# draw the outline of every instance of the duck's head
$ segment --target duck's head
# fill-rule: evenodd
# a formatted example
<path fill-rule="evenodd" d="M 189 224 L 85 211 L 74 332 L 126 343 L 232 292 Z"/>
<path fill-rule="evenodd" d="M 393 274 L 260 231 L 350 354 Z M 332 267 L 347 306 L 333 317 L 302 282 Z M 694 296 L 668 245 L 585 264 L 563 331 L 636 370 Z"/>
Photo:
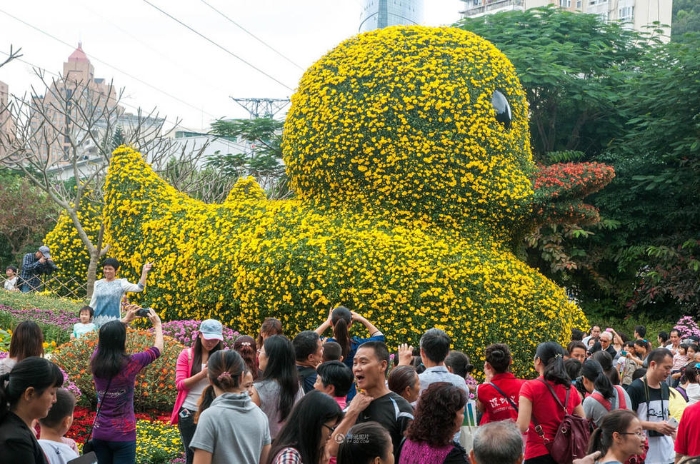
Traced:
<path fill-rule="evenodd" d="M 510 61 L 489 42 L 469 32 L 454 28 L 405 27 L 399 26 L 364 33 L 343 42 L 308 69 L 301 80 L 285 124 L 283 150 L 292 185 L 300 198 L 334 207 L 368 207 L 394 215 L 427 221 L 448 227 L 463 228 L 474 223 L 505 235 L 528 213 L 533 191 L 528 175 L 532 167 L 525 96 Z"/>

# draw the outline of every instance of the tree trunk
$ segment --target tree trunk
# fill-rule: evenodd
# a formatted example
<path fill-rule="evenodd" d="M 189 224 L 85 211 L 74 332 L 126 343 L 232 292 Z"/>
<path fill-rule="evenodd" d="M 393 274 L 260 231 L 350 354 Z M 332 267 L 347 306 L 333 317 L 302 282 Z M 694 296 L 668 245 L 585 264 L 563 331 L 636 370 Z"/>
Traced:
<path fill-rule="evenodd" d="M 94 284 L 96 281 L 96 274 L 99 258 L 106 253 L 107 249 L 102 249 L 104 233 L 104 223 L 102 223 L 98 235 L 97 246 L 92 248 L 89 253 L 90 259 L 87 275 L 87 298 L 91 299 L 94 288 Z"/>
<path fill-rule="evenodd" d="M 99 251 L 96 247 L 90 254 L 90 259 L 87 274 L 87 299 L 91 299 L 94 288 L 94 284 L 96 280 L 96 272 L 99 258 L 100 256 Z"/>

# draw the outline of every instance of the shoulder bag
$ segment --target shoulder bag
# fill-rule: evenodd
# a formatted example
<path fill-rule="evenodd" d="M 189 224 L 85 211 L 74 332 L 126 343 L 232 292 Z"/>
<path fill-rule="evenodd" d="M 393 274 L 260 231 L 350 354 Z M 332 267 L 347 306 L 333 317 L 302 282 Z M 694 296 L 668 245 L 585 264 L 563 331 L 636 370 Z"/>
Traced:
<path fill-rule="evenodd" d="M 586 454 L 588 443 L 590 436 L 590 425 L 588 420 L 568 413 L 565 406 L 568 402 L 570 392 L 570 388 L 566 388 L 566 395 L 564 405 L 559 399 L 549 383 L 544 380 L 540 379 L 547 387 L 557 403 L 564 411 L 564 417 L 557 430 L 553 439 L 549 441 L 545 436 L 543 430 L 533 415 L 533 420 L 535 424 L 535 430 L 542 439 L 552 458 L 559 464 L 571 464 L 573 460 L 583 458 Z"/>

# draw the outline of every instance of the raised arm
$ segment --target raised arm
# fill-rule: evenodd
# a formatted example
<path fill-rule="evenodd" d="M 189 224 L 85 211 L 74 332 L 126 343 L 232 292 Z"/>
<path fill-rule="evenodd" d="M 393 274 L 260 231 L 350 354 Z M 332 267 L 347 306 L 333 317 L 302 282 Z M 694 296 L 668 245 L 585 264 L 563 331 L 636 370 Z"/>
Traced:
<path fill-rule="evenodd" d="M 142 269 L 142 273 L 139 282 L 140 287 L 145 287 L 147 279 L 148 272 L 152 269 L 153 264 L 149 262 L 148 262 L 146 263 L 145 263 Z"/>
<path fill-rule="evenodd" d="M 331 322 L 332 320 L 332 313 L 333 309 L 331 308 L 329 312 L 328 318 L 314 331 L 320 336 L 322 336 L 328 328 L 332 326 Z"/>
<path fill-rule="evenodd" d="M 162 354 L 164 347 L 164 341 L 162 327 L 162 323 L 160 318 L 156 312 L 151 308 L 149 318 L 155 330 L 155 340 L 154 345 Z"/>
<path fill-rule="evenodd" d="M 381 331 L 377 328 L 365 318 L 356 312 L 352 311 L 352 320 L 357 321 L 361 323 L 365 326 L 369 333 L 370 337 L 378 335 L 383 335 Z"/>

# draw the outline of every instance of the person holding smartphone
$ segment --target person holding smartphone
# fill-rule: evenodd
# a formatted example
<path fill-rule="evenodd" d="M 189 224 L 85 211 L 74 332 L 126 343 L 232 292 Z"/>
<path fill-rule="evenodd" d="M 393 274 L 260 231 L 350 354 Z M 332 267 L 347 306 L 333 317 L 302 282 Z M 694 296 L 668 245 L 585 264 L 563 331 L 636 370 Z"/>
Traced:
<path fill-rule="evenodd" d="M 171 424 L 178 426 L 185 451 L 186 464 L 192 464 L 194 457 L 194 452 L 189 446 L 196 430 L 194 415 L 198 408 L 198 402 L 205 388 L 210 385 L 207 366 L 210 356 L 223 348 L 223 325 L 218 321 L 209 318 L 200 324 L 199 333 L 192 346 L 183 350 L 178 357 L 176 365 L 176 387 L 178 392 L 171 418 Z"/>
<path fill-rule="evenodd" d="M 98 399 L 99 412 L 96 416 L 93 429 L 93 439 L 94 449 L 99 463 L 132 464 L 136 461 L 136 420 L 134 410 L 134 400 L 135 380 L 140 371 L 160 357 L 164 344 L 161 320 L 154 310 L 150 309 L 148 317 L 154 328 L 154 345 L 140 353 L 126 354 L 127 329 L 125 324 L 117 320 L 108 322 L 100 327 L 97 348 L 91 358 L 90 367 Z M 133 318 L 136 313 L 135 309 L 129 309 L 129 317 Z"/>

